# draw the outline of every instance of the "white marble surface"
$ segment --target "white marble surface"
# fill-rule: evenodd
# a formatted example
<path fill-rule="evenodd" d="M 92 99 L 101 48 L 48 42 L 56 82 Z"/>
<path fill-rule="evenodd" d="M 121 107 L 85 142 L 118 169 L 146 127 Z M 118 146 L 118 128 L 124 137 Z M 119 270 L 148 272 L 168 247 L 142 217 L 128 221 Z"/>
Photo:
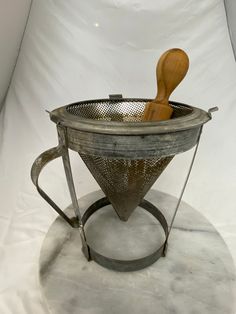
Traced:
<path fill-rule="evenodd" d="M 210 313 L 219 314 L 234 314 L 235 304 L 235 270 L 231 256 L 223 240 L 211 224 L 196 210 L 182 202 L 169 241 L 167 256 L 159 260 L 151 266 L 141 271 L 122 273 L 108 270 L 98 265 L 94 262 L 87 262 L 80 250 L 81 244 L 78 230 L 71 228 L 58 217 L 52 225 L 47 234 L 41 250 L 40 265 L 40 277 L 41 287 L 51 312 L 59 314 L 65 313 L 96 314 L 108 313 L 115 314 L 125 313 L 172 314 L 206 314 Z M 101 253 L 117 258 L 131 258 L 140 257 L 152 251 L 160 241 L 164 239 L 163 232 L 157 222 L 147 213 L 140 209 L 136 210 L 127 223 L 121 222 L 116 218 L 116 214 L 108 206 L 94 215 L 88 223 L 86 231 L 89 243 Z M 152 190 L 148 194 L 146 198 L 156 204 L 170 222 L 176 202 L 176 198 L 166 194 Z M 102 196 L 102 192 L 93 192 L 78 201 L 83 211 L 88 205 Z M 72 212 L 69 207 L 66 212 Z"/>

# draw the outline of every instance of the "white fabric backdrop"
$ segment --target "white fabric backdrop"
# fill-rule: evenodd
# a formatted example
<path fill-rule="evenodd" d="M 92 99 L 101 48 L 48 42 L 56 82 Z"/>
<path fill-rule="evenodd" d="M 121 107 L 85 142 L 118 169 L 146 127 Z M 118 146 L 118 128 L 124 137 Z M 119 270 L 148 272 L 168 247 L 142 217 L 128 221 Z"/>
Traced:
<path fill-rule="evenodd" d="M 235 18 L 236 14 L 236 2 L 233 0 L 224 0 L 225 4 L 226 14 L 228 25 L 230 35 L 234 52 L 235 57 L 236 59 L 236 22 Z"/>
<path fill-rule="evenodd" d="M 56 215 L 49 206 L 39 196 L 30 180 L 30 168 L 35 158 L 43 151 L 57 144 L 56 129 L 44 109 L 50 110 L 78 100 L 107 97 L 111 93 L 122 93 L 124 97 L 154 97 L 156 92 L 155 69 L 156 60 L 164 50 L 174 47 L 183 48 L 188 53 L 191 65 L 187 76 L 171 97 L 174 100 L 194 105 L 204 109 L 218 105 L 220 110 L 205 127 L 197 160 L 184 199 L 188 203 L 202 212 L 217 228 L 224 238 L 236 261 L 235 199 L 236 184 L 235 180 L 236 166 L 234 161 L 236 132 L 235 116 L 236 112 L 235 104 L 236 96 L 234 88 L 236 84 L 235 62 L 229 39 L 223 3 L 221 0 L 189 1 L 181 0 L 159 1 L 124 0 L 58 1 L 34 0 L 29 22 L 5 107 L 0 117 L 0 180 L 1 206 L 0 211 L 1 265 L 0 292 L 1 290 L 0 313 L 46 313 L 46 306 L 40 295 L 37 270 L 41 243 L 49 227 Z M 46 168 L 40 182 L 49 193 L 63 208 L 70 203 L 61 161 L 57 160 Z M 177 157 L 154 187 L 178 196 L 192 152 Z M 72 161 L 79 197 L 99 188 L 76 154 L 71 153 Z"/>
<path fill-rule="evenodd" d="M 0 112 L 1 110 L 2 102 L 7 90 L 17 57 L 27 18 L 30 7 L 31 0 L 20 0 L 22 1 L 14 0 L 0 0 L 0 57 L 1 55 L 0 62 Z"/>

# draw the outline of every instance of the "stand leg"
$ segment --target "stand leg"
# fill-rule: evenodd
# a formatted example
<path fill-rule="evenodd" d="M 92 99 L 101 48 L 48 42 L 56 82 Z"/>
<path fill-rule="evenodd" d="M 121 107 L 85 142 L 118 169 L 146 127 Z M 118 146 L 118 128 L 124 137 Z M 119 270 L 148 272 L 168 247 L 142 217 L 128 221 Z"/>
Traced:
<path fill-rule="evenodd" d="M 66 132 L 65 128 L 64 128 L 59 125 L 58 128 L 58 132 L 59 142 L 62 148 L 62 155 L 63 163 L 67 181 L 68 186 L 72 202 L 75 214 L 79 221 L 81 221 L 81 216 L 75 190 L 72 174 L 70 162 L 68 149 L 66 143 Z"/>
<path fill-rule="evenodd" d="M 168 233 L 166 238 L 165 245 L 163 251 L 163 255 L 165 256 L 167 251 L 168 241 L 171 230 L 173 226 L 174 221 L 178 210 L 187 184 L 190 176 L 191 171 L 193 167 L 193 166 L 196 156 L 199 145 L 200 139 L 202 132 L 202 126 L 199 133 L 198 139 L 193 155 L 187 175 L 182 189 L 177 203 L 173 217 L 171 221 Z"/>
<path fill-rule="evenodd" d="M 82 242 L 82 250 L 87 259 L 90 260 L 90 257 L 89 248 L 87 244 L 86 238 L 84 230 L 84 226 L 83 226 L 77 198 L 72 174 L 69 156 L 69 154 L 66 141 L 66 129 L 58 124 L 58 130 L 59 142 L 62 147 L 62 155 L 63 163 L 67 181 L 68 186 L 72 202 L 76 218 L 77 218 L 77 227 L 79 228 L 81 240 Z"/>

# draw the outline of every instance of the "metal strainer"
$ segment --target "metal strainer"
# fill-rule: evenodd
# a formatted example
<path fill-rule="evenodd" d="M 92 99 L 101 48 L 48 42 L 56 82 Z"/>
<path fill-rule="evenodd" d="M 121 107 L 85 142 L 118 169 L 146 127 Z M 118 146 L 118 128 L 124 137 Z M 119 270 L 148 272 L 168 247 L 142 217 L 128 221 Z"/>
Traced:
<path fill-rule="evenodd" d="M 59 108 L 50 113 L 50 117 L 57 125 L 60 145 L 45 152 L 38 157 L 33 165 L 31 175 L 33 181 L 42 197 L 72 226 L 80 228 L 83 245 L 83 250 L 88 259 L 93 259 L 104 266 L 114 269 L 123 270 L 132 270 L 144 267 L 151 263 L 164 254 L 169 233 L 166 221 L 162 214 L 150 204 L 142 199 L 175 155 L 188 150 L 198 143 L 203 124 L 211 119 L 211 113 L 194 107 L 179 103 L 171 102 L 174 112 L 171 120 L 161 121 L 142 122 L 141 119 L 144 108 L 149 99 L 124 99 L 120 94 L 107 99 L 83 101 Z M 159 220 L 166 234 L 166 242 L 153 254 L 145 259 L 136 260 L 133 264 L 120 261 L 115 261 L 101 255 L 93 250 L 86 242 L 84 226 L 87 220 L 95 211 L 110 202 L 121 220 L 127 220 L 135 208 L 139 205 L 152 213 L 155 218 Z M 44 165 L 52 159 L 62 156 L 69 188 L 76 215 L 74 219 L 67 217 L 64 213 L 48 196 L 38 185 L 38 177 Z M 69 159 L 68 148 L 77 151 L 107 197 L 97 202 L 81 217 L 75 192 Z"/>

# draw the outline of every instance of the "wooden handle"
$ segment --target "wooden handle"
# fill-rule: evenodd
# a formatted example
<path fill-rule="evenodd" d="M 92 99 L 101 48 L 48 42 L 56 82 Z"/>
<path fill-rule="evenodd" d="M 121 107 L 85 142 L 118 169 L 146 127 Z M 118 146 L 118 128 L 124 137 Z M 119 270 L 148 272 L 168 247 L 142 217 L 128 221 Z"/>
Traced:
<path fill-rule="evenodd" d="M 157 64 L 156 70 L 157 82 L 157 88 L 158 92 L 156 98 L 151 102 L 147 103 L 145 108 L 144 113 L 142 120 L 144 121 L 153 120 L 165 120 L 170 118 L 172 114 L 173 110 L 169 103 L 169 98 L 174 89 L 178 86 L 185 76 L 188 70 L 189 64 L 189 60 L 187 54 L 182 50 L 178 48 L 174 48 L 165 52 L 160 58 Z"/>

